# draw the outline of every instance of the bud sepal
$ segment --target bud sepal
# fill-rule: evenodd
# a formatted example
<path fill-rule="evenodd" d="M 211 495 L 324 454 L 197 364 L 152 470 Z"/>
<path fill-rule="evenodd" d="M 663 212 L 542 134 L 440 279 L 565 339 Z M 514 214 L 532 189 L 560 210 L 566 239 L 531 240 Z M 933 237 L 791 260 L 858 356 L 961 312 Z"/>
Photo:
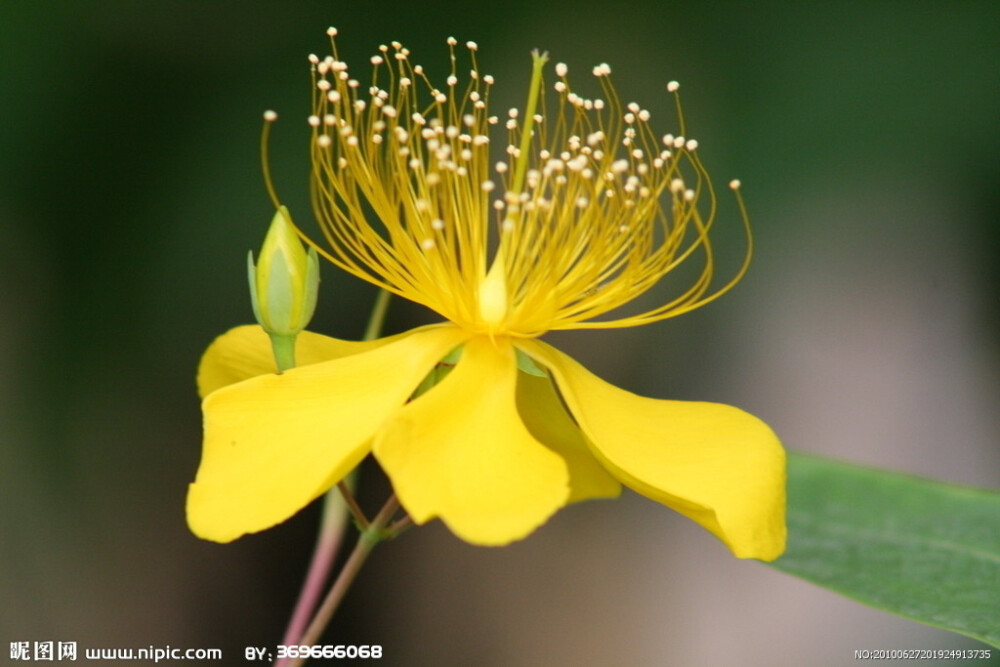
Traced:
<path fill-rule="evenodd" d="M 314 248 L 304 249 L 286 207 L 282 206 L 275 213 L 260 252 L 258 262 L 254 263 L 252 251 L 248 253 L 247 266 L 253 312 L 257 321 L 271 338 L 279 371 L 294 367 L 294 342 L 297 334 L 305 328 L 313 316 L 317 301 L 319 278 L 319 260 Z"/>

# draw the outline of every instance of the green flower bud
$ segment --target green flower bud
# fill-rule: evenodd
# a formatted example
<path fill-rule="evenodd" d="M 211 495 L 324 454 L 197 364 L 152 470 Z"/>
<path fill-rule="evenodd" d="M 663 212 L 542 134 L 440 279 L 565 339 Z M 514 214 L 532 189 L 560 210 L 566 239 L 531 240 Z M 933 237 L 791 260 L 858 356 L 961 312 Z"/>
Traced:
<path fill-rule="evenodd" d="M 311 320 L 316 307 L 319 279 L 319 264 L 316 252 L 311 248 L 306 252 L 296 232 L 286 207 L 281 206 L 275 214 L 260 251 L 258 264 L 254 264 L 252 251 L 248 253 L 247 264 L 253 310 L 257 321 L 271 337 L 279 369 L 283 370 L 294 365 L 294 338 Z"/>

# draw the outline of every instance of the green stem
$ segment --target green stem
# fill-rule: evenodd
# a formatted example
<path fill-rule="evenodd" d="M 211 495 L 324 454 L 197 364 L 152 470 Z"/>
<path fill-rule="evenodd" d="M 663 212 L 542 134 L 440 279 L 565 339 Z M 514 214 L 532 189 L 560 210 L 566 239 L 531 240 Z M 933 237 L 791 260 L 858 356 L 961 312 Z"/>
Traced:
<path fill-rule="evenodd" d="M 344 500 L 346 505 L 346 509 L 350 512 L 358 526 L 359 530 L 364 531 L 368 529 L 370 523 L 365 516 L 363 512 L 353 496 L 353 495 L 344 480 L 337 484 L 337 488 Z M 334 495 L 331 490 L 330 495 Z"/>
<path fill-rule="evenodd" d="M 386 537 L 384 530 L 400 507 L 396 496 L 392 495 L 366 530 L 362 532 L 355 547 L 305 633 L 297 643 L 301 645 L 314 645 L 319 639 L 374 546 Z M 304 664 L 308 658 L 300 658 L 291 663 L 291 667 L 298 667 Z"/>
<path fill-rule="evenodd" d="M 278 371 L 280 373 L 295 367 L 295 341 L 298 334 L 287 335 L 269 334 L 272 346 L 273 353 Z"/>
<path fill-rule="evenodd" d="M 311 562 L 297 603 L 282 642 L 285 645 L 294 645 L 298 643 L 320 598 L 321 591 L 328 578 L 333 561 L 340 546 L 347 521 L 347 499 L 351 497 L 349 487 L 353 485 L 353 474 L 340 486 L 345 490 L 343 494 L 332 492 L 326 495 L 320 529 Z M 277 665 L 287 664 L 287 660 L 280 660 Z"/>
<path fill-rule="evenodd" d="M 391 293 L 384 289 L 380 289 L 377 296 L 365 331 L 362 340 L 366 341 L 370 341 L 379 337 L 381 333 L 388 308 L 391 298 Z"/>

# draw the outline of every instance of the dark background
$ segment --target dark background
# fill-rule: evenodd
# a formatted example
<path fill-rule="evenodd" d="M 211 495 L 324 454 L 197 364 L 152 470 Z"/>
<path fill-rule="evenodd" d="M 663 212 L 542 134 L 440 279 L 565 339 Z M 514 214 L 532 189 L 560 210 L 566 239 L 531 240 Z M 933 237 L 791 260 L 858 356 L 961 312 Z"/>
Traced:
<path fill-rule="evenodd" d="M 82 647 L 222 647 L 228 664 L 242 663 L 243 647 L 278 644 L 309 555 L 318 515 L 314 507 L 276 529 L 223 546 L 197 540 L 185 528 L 182 502 L 200 455 L 200 414 L 192 380 L 199 355 L 214 335 L 252 318 L 245 285 L 245 252 L 259 245 L 272 211 L 260 178 L 258 142 L 262 110 L 274 107 L 282 115 L 272 137 L 272 168 L 282 199 L 307 228 L 308 52 L 326 53 L 325 27 L 338 26 L 341 55 L 362 71 L 378 44 L 399 38 L 439 80 L 446 72 L 445 37 L 478 41 L 481 70 L 497 77 L 495 111 L 523 104 L 532 47 L 547 49 L 581 79 L 595 63 L 609 61 L 622 96 L 650 107 L 658 132 L 675 131 L 665 82 L 680 79 L 690 131 L 718 185 L 740 176 L 759 247 L 751 273 L 729 296 L 693 314 L 639 329 L 551 337 L 608 381 L 645 395 L 734 403 L 766 419 L 790 447 L 973 485 L 996 487 L 1000 464 L 997 273 L 1000 248 L 1000 9 L 995 2 L 463 2 L 10 2 L 0 3 L 0 347 L 0 641 L 77 640 Z M 855 649 L 972 646 L 976 643 L 873 611 L 754 563 L 734 559 L 709 534 L 653 503 L 629 493 L 619 501 L 589 503 L 563 511 L 527 541 L 500 550 L 465 546 L 435 522 L 376 550 L 326 640 L 384 645 L 387 665 L 609 664 L 748 665 L 849 664 Z M 326 265 L 314 330 L 350 339 L 361 334 L 373 290 Z M 430 320 L 417 308 L 395 303 L 387 332 Z M 377 471 L 366 469 L 361 498 L 373 510 L 385 494 Z M 723 193 L 722 214 L 735 221 L 735 204 Z"/>

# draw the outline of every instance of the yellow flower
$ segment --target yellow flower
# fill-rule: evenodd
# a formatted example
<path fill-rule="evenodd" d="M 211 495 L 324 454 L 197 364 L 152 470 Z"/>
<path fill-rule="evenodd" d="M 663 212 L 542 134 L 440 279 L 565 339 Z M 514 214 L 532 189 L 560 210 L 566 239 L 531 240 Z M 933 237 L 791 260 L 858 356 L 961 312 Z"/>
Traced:
<path fill-rule="evenodd" d="M 298 368 L 276 375 L 266 336 L 256 327 L 240 327 L 222 335 L 206 352 L 198 375 L 206 426 L 203 459 L 187 500 L 188 524 L 199 537 L 223 542 L 281 523 L 338 482 L 371 451 L 387 474 L 405 510 L 419 524 L 439 516 L 455 534 L 474 544 L 501 545 L 526 536 L 562 507 L 578 500 L 618 496 L 622 484 L 674 509 L 710 530 L 738 556 L 772 560 L 784 551 L 785 462 L 782 447 L 770 428 L 755 417 L 728 405 L 648 399 L 607 384 L 537 337 L 551 330 L 637 326 L 677 315 L 715 299 L 740 278 L 712 291 L 713 253 L 709 237 L 715 215 L 715 195 L 692 139 L 652 134 L 647 109 L 619 100 L 606 64 L 593 68 L 602 96 L 588 99 L 570 89 L 566 65 L 556 64 L 555 100 L 545 101 L 544 56 L 536 54 L 527 106 L 500 119 L 487 111 L 494 78 L 478 72 L 475 43 L 468 42 L 472 73 L 459 85 L 454 40 L 450 39 L 452 71 L 444 88 L 436 88 L 400 43 L 379 47 L 369 85 L 360 84 L 337 55 L 310 58 L 313 68 L 312 199 L 328 248 L 314 247 L 335 265 L 390 292 L 433 309 L 448 321 L 371 342 L 346 342 L 303 331 L 296 346 Z M 643 294 L 669 272 L 691 263 L 682 270 L 691 282 L 659 307 L 613 319 L 596 319 Z M 440 383 L 410 401 L 415 391 L 441 360 L 458 349 L 461 357 Z M 506 158 L 491 167 L 492 125 L 507 127 Z"/>

